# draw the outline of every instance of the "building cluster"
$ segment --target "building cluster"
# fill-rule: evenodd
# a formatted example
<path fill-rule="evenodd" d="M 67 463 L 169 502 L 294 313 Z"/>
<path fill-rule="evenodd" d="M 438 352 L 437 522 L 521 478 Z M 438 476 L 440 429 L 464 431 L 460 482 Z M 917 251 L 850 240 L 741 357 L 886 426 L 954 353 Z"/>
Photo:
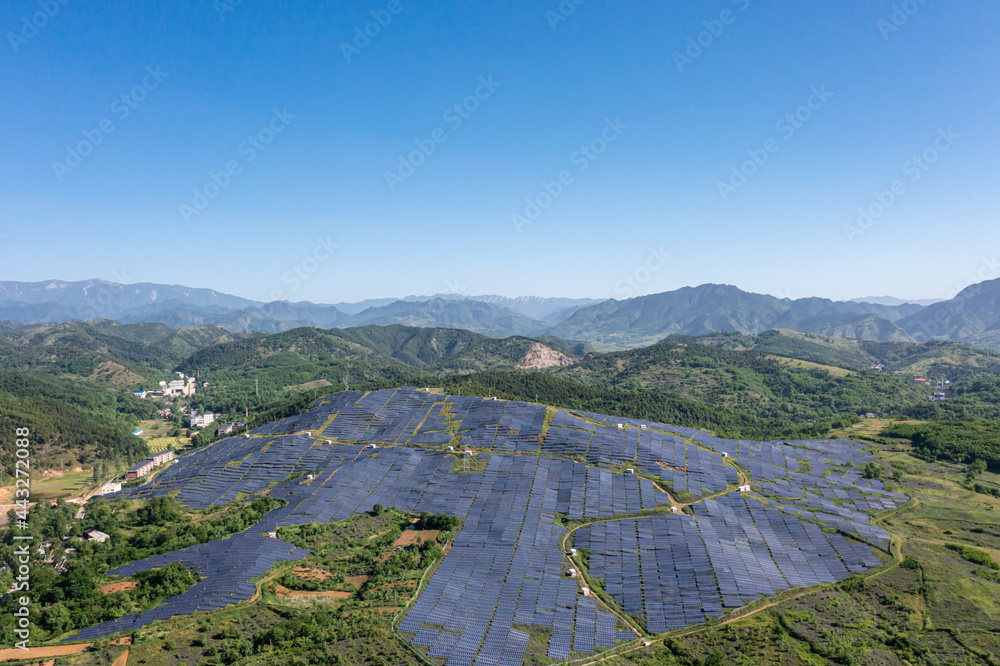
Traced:
<path fill-rule="evenodd" d="M 940 379 L 937 385 L 938 390 L 927 398 L 931 401 L 943 401 L 950 397 L 956 397 L 957 393 L 951 388 L 951 382 L 948 380 Z"/>
<path fill-rule="evenodd" d="M 198 414 L 197 410 L 191 410 L 188 416 L 189 428 L 203 428 L 215 422 L 217 415 L 212 412 L 206 412 L 200 415 Z"/>
<path fill-rule="evenodd" d="M 128 469 L 125 477 L 129 480 L 132 480 L 146 476 L 154 469 L 158 466 L 170 462 L 174 457 L 174 452 L 168 450 L 148 456 L 146 459 Z"/>
<path fill-rule="evenodd" d="M 151 391 L 137 391 L 133 394 L 141 398 L 153 398 L 176 397 L 180 396 L 187 397 L 195 395 L 196 391 L 196 379 L 193 377 L 184 377 L 181 373 L 177 373 L 181 375 L 179 379 L 169 382 L 163 381 L 159 382 L 159 389 Z"/>

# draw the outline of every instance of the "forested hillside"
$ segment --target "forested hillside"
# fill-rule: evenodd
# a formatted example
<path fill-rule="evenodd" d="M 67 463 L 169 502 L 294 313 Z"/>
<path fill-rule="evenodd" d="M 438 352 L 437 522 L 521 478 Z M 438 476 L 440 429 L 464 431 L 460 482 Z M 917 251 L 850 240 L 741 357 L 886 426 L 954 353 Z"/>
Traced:
<path fill-rule="evenodd" d="M 993 375 L 1000 374 L 1000 354 L 963 343 L 939 340 L 924 343 L 904 342 L 886 342 L 871 340 L 837 338 L 785 329 L 768 331 L 755 335 L 735 333 L 716 333 L 699 336 L 670 336 L 667 340 L 673 342 L 688 342 L 737 351 L 754 350 L 855 370 L 867 369 L 876 364 L 882 364 L 886 373 L 909 378 L 918 376 L 937 379 L 962 380 L 986 374 Z"/>
<path fill-rule="evenodd" d="M 145 457 L 148 453 L 145 443 L 130 434 L 132 428 L 141 419 L 151 418 L 157 407 L 151 402 L 139 400 L 126 391 L 114 392 L 93 384 L 69 382 L 28 373 L 0 369 L 0 459 L 8 471 L 13 468 L 14 434 L 16 428 L 30 428 L 34 464 L 43 467 L 47 465 L 88 465 L 97 460 L 106 460 L 119 465 L 130 464 Z"/>

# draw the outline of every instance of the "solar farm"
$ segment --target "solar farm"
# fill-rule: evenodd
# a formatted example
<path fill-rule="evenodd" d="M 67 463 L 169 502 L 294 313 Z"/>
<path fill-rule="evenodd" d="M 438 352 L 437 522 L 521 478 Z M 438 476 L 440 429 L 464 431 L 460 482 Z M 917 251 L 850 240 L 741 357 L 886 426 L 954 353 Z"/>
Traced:
<path fill-rule="evenodd" d="M 863 479 L 860 470 L 873 457 L 852 441 L 757 441 L 722 439 L 704 431 L 513 401 L 441 395 L 410 387 L 369 392 L 346 391 L 319 398 L 310 410 L 181 456 L 147 484 L 121 491 L 117 496 L 141 499 L 169 495 L 193 509 L 205 509 L 264 492 L 288 502 L 247 530 L 228 538 L 126 564 L 108 573 L 123 576 L 181 561 L 202 580 L 155 609 L 84 629 L 70 640 L 94 639 L 175 616 L 219 609 L 251 599 L 257 589 L 253 581 L 279 563 L 307 558 L 310 552 L 266 535 L 284 526 L 340 521 L 382 505 L 406 511 L 448 514 L 465 520 L 450 549 L 400 615 L 397 629 L 411 644 L 441 664 L 522 664 L 529 642 L 545 636 L 544 653 L 554 661 L 591 655 L 650 633 L 661 633 L 711 620 L 763 597 L 797 587 L 837 581 L 882 564 L 877 552 L 888 547 L 889 535 L 871 523 L 870 514 L 903 505 L 909 498 L 885 490 L 880 481 Z M 483 472 L 462 473 L 463 459 L 482 463 Z M 589 575 L 569 577 L 570 567 Z"/>

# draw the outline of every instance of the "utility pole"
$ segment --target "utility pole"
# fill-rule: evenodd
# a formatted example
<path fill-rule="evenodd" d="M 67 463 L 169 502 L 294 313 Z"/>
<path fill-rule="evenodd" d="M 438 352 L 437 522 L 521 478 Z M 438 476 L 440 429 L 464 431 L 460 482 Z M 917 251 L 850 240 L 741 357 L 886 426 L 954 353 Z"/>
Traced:
<path fill-rule="evenodd" d="M 255 379 L 255 396 L 259 398 L 259 380 Z"/>

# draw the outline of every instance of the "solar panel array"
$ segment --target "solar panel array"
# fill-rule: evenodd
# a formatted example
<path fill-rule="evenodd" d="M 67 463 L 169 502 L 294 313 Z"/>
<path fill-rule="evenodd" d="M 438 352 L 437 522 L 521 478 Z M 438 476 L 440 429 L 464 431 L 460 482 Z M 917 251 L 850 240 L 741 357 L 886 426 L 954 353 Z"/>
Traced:
<path fill-rule="evenodd" d="M 255 588 L 249 581 L 281 561 L 303 559 L 308 552 L 263 535 L 284 525 L 342 520 L 380 504 L 407 511 L 444 513 L 465 519 L 452 547 L 399 623 L 414 644 L 449 664 L 521 664 L 530 637 L 514 624 L 551 628 L 548 656 L 556 660 L 591 653 L 637 636 L 594 598 L 580 595 L 580 580 L 566 577 L 560 517 L 593 522 L 573 532 L 574 547 L 590 550 L 590 574 L 605 580 L 606 590 L 626 614 L 644 617 L 650 631 L 661 632 L 718 617 L 728 609 L 795 586 L 835 581 L 881 563 L 869 544 L 884 545 L 889 536 L 870 524 L 868 513 L 896 506 L 907 499 L 861 477 L 858 471 L 871 457 L 851 441 L 757 442 L 716 438 L 702 431 L 596 414 L 558 410 L 543 436 L 545 407 L 521 402 L 437 395 L 411 388 L 369 392 L 343 392 L 319 399 L 308 412 L 254 429 L 252 437 L 231 438 L 180 457 L 150 483 L 117 494 L 142 499 L 174 493 L 191 508 L 204 509 L 264 490 L 289 502 L 241 534 L 122 566 L 110 573 L 125 575 L 179 561 L 201 574 L 199 583 L 153 610 L 86 629 L 73 638 L 88 639 L 138 627 L 175 615 L 219 608 L 250 598 Z M 483 473 L 453 474 L 456 458 L 444 449 L 455 433 L 486 463 Z M 706 499 L 691 505 L 695 515 L 642 513 L 672 503 L 652 479 Z M 726 492 L 741 480 L 723 453 L 749 472 L 754 493 Z M 859 537 L 852 540 L 825 526 Z M 313 479 L 288 477 L 311 472 Z"/>

